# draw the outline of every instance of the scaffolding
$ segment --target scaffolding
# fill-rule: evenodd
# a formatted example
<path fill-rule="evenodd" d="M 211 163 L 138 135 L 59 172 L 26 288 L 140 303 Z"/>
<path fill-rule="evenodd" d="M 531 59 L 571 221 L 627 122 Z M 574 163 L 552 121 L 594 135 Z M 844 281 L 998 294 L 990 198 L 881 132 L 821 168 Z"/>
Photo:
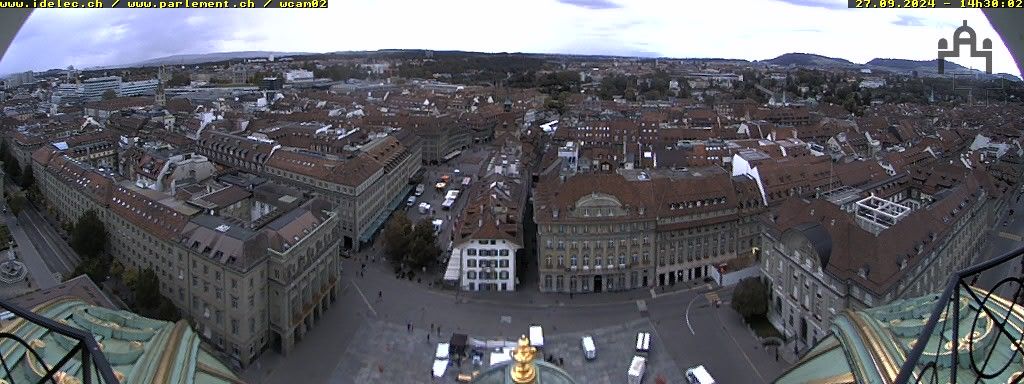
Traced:
<path fill-rule="evenodd" d="M 857 211 L 857 221 L 866 229 L 877 235 L 882 231 L 893 226 L 900 220 L 907 216 L 913 210 L 905 205 L 880 198 L 873 194 L 856 202 Z"/>

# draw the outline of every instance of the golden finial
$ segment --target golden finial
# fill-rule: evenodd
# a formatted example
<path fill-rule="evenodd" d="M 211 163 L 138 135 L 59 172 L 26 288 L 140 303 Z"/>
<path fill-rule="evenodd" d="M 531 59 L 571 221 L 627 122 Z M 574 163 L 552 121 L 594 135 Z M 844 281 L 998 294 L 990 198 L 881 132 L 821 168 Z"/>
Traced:
<path fill-rule="evenodd" d="M 517 384 L 531 384 L 535 382 L 536 376 L 536 368 L 533 362 L 536 352 L 536 348 L 532 347 L 528 338 L 523 334 L 518 341 L 518 345 L 513 354 L 514 364 L 511 371 L 511 377 L 513 382 Z"/>

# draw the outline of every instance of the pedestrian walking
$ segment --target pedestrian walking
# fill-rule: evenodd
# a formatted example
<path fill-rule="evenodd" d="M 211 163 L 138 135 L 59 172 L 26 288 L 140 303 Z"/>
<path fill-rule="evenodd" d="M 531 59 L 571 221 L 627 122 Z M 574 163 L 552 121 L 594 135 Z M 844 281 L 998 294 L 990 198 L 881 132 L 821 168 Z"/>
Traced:
<path fill-rule="evenodd" d="M 382 300 L 382 291 L 379 290 L 378 293 L 378 299 L 381 300 Z"/>
<path fill-rule="evenodd" d="M 429 345 L 430 342 L 430 333 L 427 333 L 427 341 Z"/>

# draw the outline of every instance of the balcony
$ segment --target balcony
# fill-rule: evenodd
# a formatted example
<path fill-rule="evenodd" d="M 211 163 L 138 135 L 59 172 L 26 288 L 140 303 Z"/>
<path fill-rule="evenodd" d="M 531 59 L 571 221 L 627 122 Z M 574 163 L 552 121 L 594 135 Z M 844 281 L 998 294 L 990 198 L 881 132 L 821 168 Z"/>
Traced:
<path fill-rule="evenodd" d="M 932 307 L 917 337 L 909 343 L 912 348 L 906 355 L 894 383 L 968 383 L 987 382 L 1024 383 L 1022 355 L 1024 351 L 1024 340 L 1021 336 L 1022 308 L 1024 301 L 1024 287 L 1022 283 L 1024 263 L 1024 248 L 1019 248 L 1001 256 L 952 274 Z"/>
<path fill-rule="evenodd" d="M 0 345 L 5 345 L 4 364 L 0 365 L 0 380 L 9 383 L 33 382 L 38 383 L 62 383 L 78 381 L 84 384 L 100 383 L 115 384 L 125 377 L 120 374 L 116 375 L 92 333 L 37 314 L 0 299 L 0 306 L 12 316 L 4 319 L 5 323 L 14 324 L 23 324 L 22 327 L 10 327 L 5 324 L 5 328 L 14 330 L 0 333 Z M 38 339 L 26 340 L 16 330 L 30 324 L 51 333 L 61 335 L 69 339 L 64 343 L 48 347 L 44 341 Z"/>

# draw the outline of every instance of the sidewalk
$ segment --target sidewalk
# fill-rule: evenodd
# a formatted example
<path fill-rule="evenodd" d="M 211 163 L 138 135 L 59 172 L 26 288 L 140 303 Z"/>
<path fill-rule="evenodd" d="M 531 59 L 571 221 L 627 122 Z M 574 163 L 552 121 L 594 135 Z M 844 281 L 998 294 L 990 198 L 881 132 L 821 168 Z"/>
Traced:
<path fill-rule="evenodd" d="M 672 295 L 697 289 L 706 289 L 709 283 L 700 282 L 682 283 L 671 286 L 652 288 L 641 288 L 618 292 L 584 293 L 542 293 L 535 285 L 522 286 L 514 292 L 478 291 L 458 291 L 453 288 L 447 288 L 437 285 L 439 275 L 428 270 L 427 275 L 419 274 L 410 282 L 436 294 L 448 296 L 458 303 L 477 303 L 516 307 L 546 308 L 555 306 L 562 307 L 580 307 L 618 305 L 644 300 L 648 301 L 661 296 Z M 361 279 L 396 279 L 389 261 L 381 256 L 371 256 L 368 262 L 363 260 L 367 253 L 360 253 L 345 261 L 345 269 L 357 276 L 363 263 L 366 263 L 367 269 L 366 275 Z"/>

